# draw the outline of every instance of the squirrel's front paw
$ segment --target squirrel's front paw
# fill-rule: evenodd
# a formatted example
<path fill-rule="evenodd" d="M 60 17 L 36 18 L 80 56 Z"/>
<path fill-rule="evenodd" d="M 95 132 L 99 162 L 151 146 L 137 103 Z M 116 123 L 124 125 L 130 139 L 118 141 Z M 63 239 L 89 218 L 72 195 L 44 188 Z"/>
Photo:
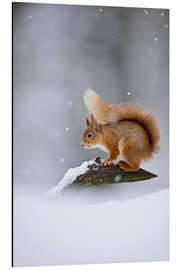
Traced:
<path fill-rule="evenodd" d="M 111 159 L 106 159 L 106 161 L 105 159 L 103 164 L 106 166 L 111 165 L 109 164 L 113 163 L 113 160 Z"/>

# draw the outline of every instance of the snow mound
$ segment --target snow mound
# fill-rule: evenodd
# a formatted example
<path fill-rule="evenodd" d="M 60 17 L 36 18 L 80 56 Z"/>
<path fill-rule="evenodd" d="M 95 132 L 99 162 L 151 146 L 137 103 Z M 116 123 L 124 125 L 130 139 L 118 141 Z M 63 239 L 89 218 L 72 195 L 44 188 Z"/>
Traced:
<path fill-rule="evenodd" d="M 118 175 L 114 177 L 114 182 L 119 182 L 121 179 L 121 175 Z"/>
<path fill-rule="evenodd" d="M 92 163 L 96 163 L 94 159 L 90 161 L 85 161 L 79 166 L 74 168 L 70 168 L 66 173 L 61 181 L 53 188 L 48 191 L 45 195 L 49 198 L 54 198 L 58 197 L 63 189 L 74 182 L 78 176 L 83 174 L 87 172 L 89 170 L 88 166 L 94 164 Z"/>

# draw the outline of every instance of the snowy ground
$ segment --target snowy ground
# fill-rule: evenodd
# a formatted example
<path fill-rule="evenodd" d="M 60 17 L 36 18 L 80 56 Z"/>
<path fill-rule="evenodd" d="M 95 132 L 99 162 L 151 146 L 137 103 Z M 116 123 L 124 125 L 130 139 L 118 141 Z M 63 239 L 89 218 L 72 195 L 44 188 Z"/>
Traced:
<path fill-rule="evenodd" d="M 50 186 L 40 186 L 29 184 L 16 184 L 14 190 L 14 206 L 16 210 L 14 217 L 14 266 L 27 266 L 73 264 L 105 263 L 139 261 L 151 261 L 168 260 L 168 244 L 169 240 L 168 229 L 169 231 L 168 222 L 169 217 L 168 212 L 168 188 L 151 193 L 157 185 L 158 181 L 150 181 L 93 187 L 68 186 L 57 200 L 48 200 L 43 194 L 48 190 Z"/>

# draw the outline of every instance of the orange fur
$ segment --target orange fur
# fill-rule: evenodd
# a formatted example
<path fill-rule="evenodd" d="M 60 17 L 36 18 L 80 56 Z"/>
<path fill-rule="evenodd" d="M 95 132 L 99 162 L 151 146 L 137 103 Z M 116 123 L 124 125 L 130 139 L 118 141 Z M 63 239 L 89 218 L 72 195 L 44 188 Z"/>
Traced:
<path fill-rule="evenodd" d="M 159 131 L 157 127 L 156 122 L 152 114 L 146 111 L 138 105 L 127 104 L 115 106 L 110 106 L 105 103 L 103 99 L 96 94 L 93 90 L 88 90 L 84 96 L 84 100 L 89 112 L 92 116 L 91 121 L 87 120 L 87 128 L 82 137 L 82 143 L 84 146 L 93 147 L 97 145 L 102 145 L 110 155 L 109 159 L 105 160 L 106 165 L 113 161 L 121 154 L 124 160 L 119 162 L 120 167 L 127 171 L 134 171 L 138 169 L 141 162 L 152 158 L 152 154 L 157 152 L 159 148 L 158 144 L 159 142 Z M 87 138 L 88 130 L 90 129 L 93 134 L 92 138 Z"/>

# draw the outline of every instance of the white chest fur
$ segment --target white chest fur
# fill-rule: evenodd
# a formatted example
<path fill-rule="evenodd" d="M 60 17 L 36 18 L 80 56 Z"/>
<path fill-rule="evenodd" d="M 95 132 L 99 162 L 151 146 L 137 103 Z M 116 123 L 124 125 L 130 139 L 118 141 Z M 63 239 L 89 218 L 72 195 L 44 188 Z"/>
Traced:
<path fill-rule="evenodd" d="M 91 147 L 92 148 L 98 148 L 106 152 L 108 152 L 107 148 L 103 145 L 99 143 L 100 144 L 97 144 Z"/>

